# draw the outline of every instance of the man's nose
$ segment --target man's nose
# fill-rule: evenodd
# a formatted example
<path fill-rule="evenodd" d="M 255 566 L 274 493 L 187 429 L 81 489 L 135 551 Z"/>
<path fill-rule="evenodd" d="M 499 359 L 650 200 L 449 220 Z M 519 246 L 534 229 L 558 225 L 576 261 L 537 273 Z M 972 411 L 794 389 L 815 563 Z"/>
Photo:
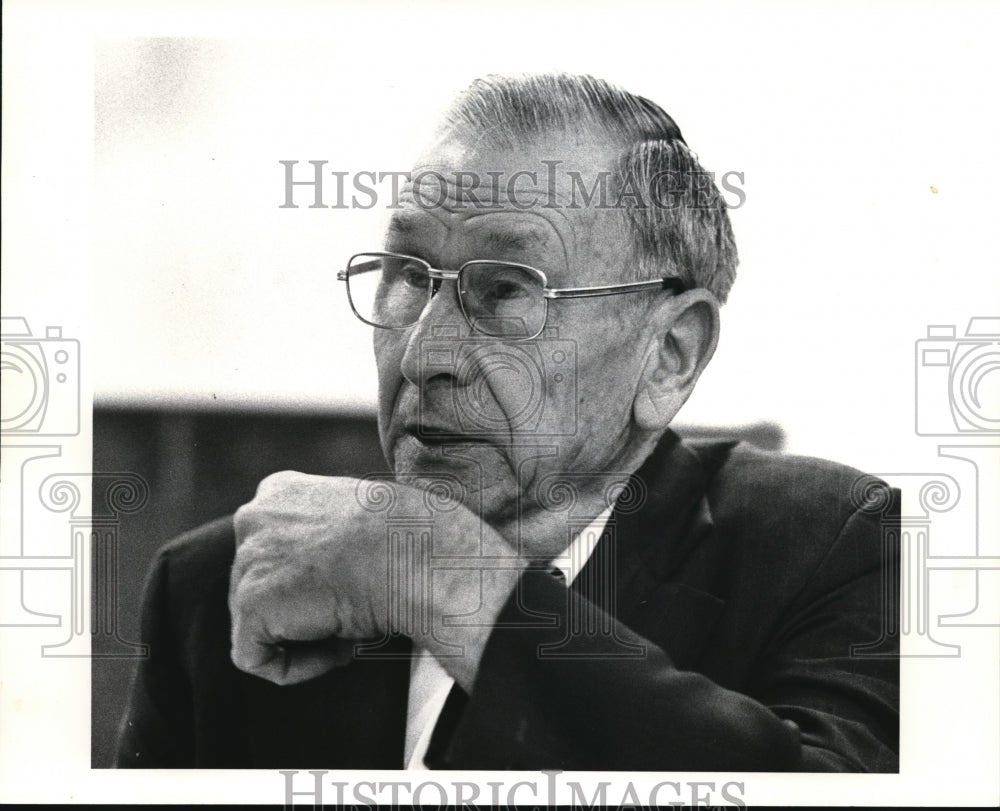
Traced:
<path fill-rule="evenodd" d="M 464 316 L 458 298 L 457 281 L 443 280 L 438 282 L 440 286 L 425 307 L 418 322 L 411 328 L 401 365 L 401 372 L 408 381 L 418 386 L 436 376 L 454 374 L 453 364 L 449 364 L 446 356 L 454 351 L 457 340 L 469 337 L 471 330 Z"/>

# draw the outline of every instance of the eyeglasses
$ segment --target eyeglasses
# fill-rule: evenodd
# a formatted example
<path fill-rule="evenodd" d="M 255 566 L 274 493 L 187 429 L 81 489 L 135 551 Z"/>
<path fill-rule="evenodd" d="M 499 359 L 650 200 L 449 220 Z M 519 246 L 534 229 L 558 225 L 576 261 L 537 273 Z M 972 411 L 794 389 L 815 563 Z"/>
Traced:
<path fill-rule="evenodd" d="M 684 292 L 688 287 L 676 276 L 640 282 L 577 288 L 550 289 L 544 272 L 526 265 L 492 260 L 472 260 L 453 271 L 435 269 L 426 261 L 402 254 L 375 252 L 351 256 L 346 269 L 338 272 L 337 279 L 346 282 L 349 301 L 355 315 L 366 324 L 385 329 L 405 329 L 417 323 L 443 281 L 457 281 L 458 300 L 464 316 L 472 329 L 489 336 L 524 340 L 537 337 L 545 329 L 549 300 L 614 295 L 651 290 L 668 290 L 675 294 Z"/>

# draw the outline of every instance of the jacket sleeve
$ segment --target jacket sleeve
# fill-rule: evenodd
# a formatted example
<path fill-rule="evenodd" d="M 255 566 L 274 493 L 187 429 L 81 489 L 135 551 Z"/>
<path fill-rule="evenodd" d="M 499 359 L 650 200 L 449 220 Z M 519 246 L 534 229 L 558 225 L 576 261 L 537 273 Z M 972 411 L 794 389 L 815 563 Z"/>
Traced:
<path fill-rule="evenodd" d="M 235 549 L 231 517 L 224 517 L 183 535 L 162 548 L 154 560 L 145 584 L 141 618 L 141 638 L 148 646 L 148 657 L 139 663 L 119 733 L 116 767 L 148 768 L 232 767 L 248 764 L 240 676 L 230 660 L 230 626 L 227 602 L 229 573 Z"/>
<path fill-rule="evenodd" d="M 749 660 L 726 688 L 701 673 L 678 669 L 669 651 L 638 635 L 609 615 L 600 615 L 598 626 L 612 631 L 600 634 L 573 632 L 569 619 L 600 610 L 544 574 L 526 571 L 491 635 L 468 703 L 437 766 L 451 768 L 792 771 L 895 771 L 898 767 L 898 649 L 891 638 L 875 657 L 853 656 L 851 646 L 878 639 L 886 612 L 881 581 L 896 570 L 885 566 L 879 520 L 857 512 L 849 518 L 801 589 L 787 598 L 783 610 L 766 622 L 761 642 L 738 654 Z M 623 642 L 644 648 L 643 657 L 622 657 Z M 558 644 L 559 656 L 544 655 Z"/>
<path fill-rule="evenodd" d="M 808 583 L 783 614 L 760 656 L 760 663 L 746 688 L 776 714 L 797 724 L 802 732 L 802 761 L 799 768 L 805 771 L 898 772 L 899 724 L 899 594 L 898 500 L 888 522 L 858 511 L 850 519 Z"/>
<path fill-rule="evenodd" d="M 180 768 L 193 766 L 192 702 L 187 677 L 182 668 L 171 633 L 168 606 L 169 582 L 169 552 L 161 551 L 154 562 L 147 579 L 142 606 L 141 632 L 143 641 L 148 645 L 148 657 L 140 662 L 135 674 L 127 707 L 120 726 L 115 766 L 119 768 Z"/>

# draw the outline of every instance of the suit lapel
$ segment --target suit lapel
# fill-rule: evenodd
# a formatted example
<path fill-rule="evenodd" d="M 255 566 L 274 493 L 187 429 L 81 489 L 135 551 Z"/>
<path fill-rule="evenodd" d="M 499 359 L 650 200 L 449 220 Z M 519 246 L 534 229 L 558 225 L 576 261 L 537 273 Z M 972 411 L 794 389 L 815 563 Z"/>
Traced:
<path fill-rule="evenodd" d="M 663 648 L 679 668 L 693 667 L 702 654 L 709 635 L 724 607 L 724 601 L 707 590 L 707 584 L 683 582 L 684 563 L 695 548 L 709 540 L 714 528 L 706 493 L 711 479 L 734 443 L 719 443 L 693 448 L 669 430 L 617 501 L 600 544 L 573 587 L 631 629 Z"/>

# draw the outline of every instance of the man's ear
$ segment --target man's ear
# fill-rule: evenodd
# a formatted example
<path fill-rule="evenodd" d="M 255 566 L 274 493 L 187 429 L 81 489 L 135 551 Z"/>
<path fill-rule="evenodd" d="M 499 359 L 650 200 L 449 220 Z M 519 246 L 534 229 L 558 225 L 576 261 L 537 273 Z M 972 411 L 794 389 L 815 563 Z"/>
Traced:
<path fill-rule="evenodd" d="M 638 426 L 643 430 L 662 431 L 667 427 L 691 393 L 701 373 L 713 355 L 717 344 L 720 326 L 718 301 L 708 290 L 696 289 L 665 300 L 652 315 L 646 358 L 633 405 L 633 416 Z"/>

